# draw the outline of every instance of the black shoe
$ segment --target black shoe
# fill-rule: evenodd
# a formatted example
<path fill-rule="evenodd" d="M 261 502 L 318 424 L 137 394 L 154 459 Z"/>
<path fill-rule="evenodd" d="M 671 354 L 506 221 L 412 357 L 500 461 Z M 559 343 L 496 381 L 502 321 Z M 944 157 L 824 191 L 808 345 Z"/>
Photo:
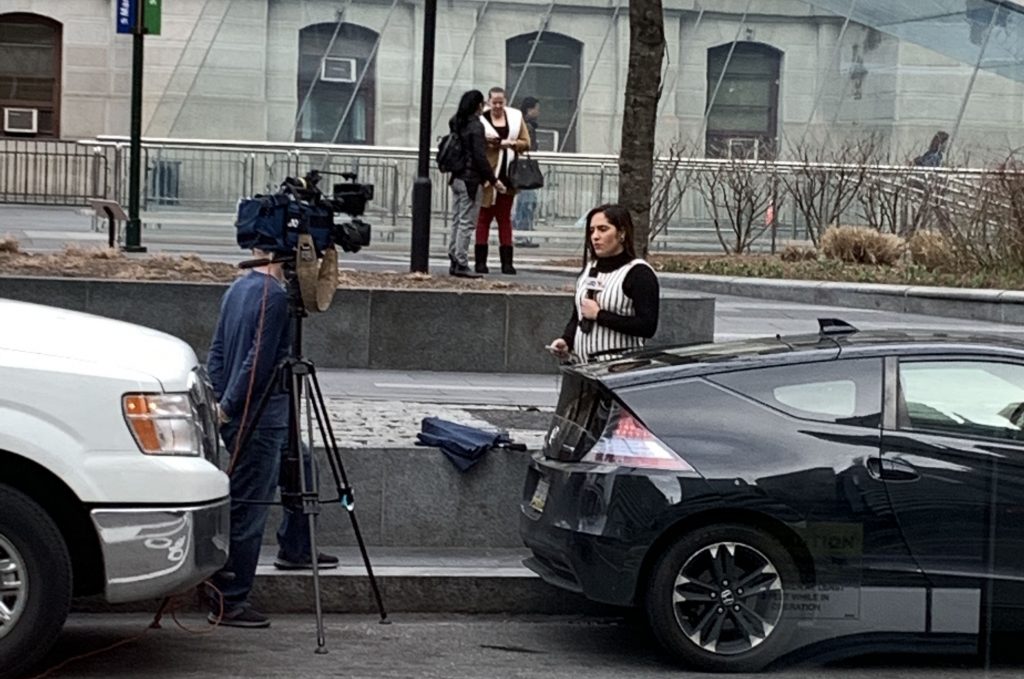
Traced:
<path fill-rule="evenodd" d="M 450 261 L 449 271 L 449 275 L 455 275 L 455 271 L 457 267 L 457 263 L 455 259 L 451 257 L 449 257 Z"/>
<path fill-rule="evenodd" d="M 452 276 L 473 279 L 477 279 L 483 277 L 479 274 L 474 272 L 466 265 L 456 265 L 454 269 L 451 273 Z"/>
<path fill-rule="evenodd" d="M 275 560 L 274 565 L 277 569 L 286 570 L 299 570 L 312 569 L 312 560 L 306 560 L 299 561 L 289 559 L 279 553 Z M 321 569 L 332 569 L 338 567 L 339 563 L 339 557 L 322 553 L 318 553 L 317 565 Z"/>
<path fill-rule="evenodd" d="M 511 275 L 516 275 L 517 272 L 513 265 L 513 254 L 514 250 L 513 246 L 499 246 L 499 252 L 501 264 L 501 270 L 502 274 Z"/>
<path fill-rule="evenodd" d="M 233 610 L 226 611 L 221 616 L 219 611 L 211 611 L 208 616 L 208 622 L 211 624 L 229 627 L 248 628 L 253 629 L 266 628 L 270 627 L 270 619 L 266 616 L 252 608 L 248 604 L 244 604 Z"/>
<path fill-rule="evenodd" d="M 488 245 L 484 244 L 485 245 L 476 245 L 474 254 L 475 264 L 475 272 L 481 274 L 489 274 L 489 269 L 487 265 L 488 251 Z"/>

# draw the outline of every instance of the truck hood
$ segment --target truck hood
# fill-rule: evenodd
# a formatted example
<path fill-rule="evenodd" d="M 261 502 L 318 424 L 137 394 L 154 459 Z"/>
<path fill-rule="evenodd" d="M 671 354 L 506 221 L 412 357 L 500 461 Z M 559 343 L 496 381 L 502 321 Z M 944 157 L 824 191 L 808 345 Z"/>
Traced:
<path fill-rule="evenodd" d="M 165 333 L 133 324 L 47 306 L 0 299 L 0 349 L 56 357 L 125 368 L 152 376 L 162 384 L 165 390 L 183 390 L 186 386 L 188 374 L 197 364 L 197 358 L 191 347 L 181 340 Z"/>

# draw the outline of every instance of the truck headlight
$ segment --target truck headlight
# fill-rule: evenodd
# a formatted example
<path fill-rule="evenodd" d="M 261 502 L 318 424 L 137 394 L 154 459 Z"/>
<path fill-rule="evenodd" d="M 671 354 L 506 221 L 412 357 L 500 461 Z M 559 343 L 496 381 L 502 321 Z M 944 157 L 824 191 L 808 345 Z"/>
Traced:
<path fill-rule="evenodd" d="M 125 419 L 141 451 L 145 454 L 195 456 L 201 455 L 201 433 L 193 414 L 193 410 L 187 393 L 171 393 L 167 394 L 125 394 L 122 403 Z"/>

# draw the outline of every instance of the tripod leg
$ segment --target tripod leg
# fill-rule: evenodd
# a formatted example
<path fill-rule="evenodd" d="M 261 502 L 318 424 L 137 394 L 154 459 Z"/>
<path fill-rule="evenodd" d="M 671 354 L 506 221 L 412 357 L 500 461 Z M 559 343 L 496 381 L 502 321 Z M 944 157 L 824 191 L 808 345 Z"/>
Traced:
<path fill-rule="evenodd" d="M 303 390 L 303 383 L 307 376 L 293 373 L 292 378 L 291 407 L 289 433 L 289 462 L 297 466 L 302 511 L 306 517 L 308 524 L 313 579 L 317 641 L 316 654 L 327 654 L 318 553 L 316 522 L 316 516 L 319 511 L 318 489 L 315 485 L 315 473 L 307 474 L 304 454 L 310 456 L 311 470 L 315 465 L 311 458 L 313 454 L 312 447 L 307 448 L 302 445 L 300 433 L 301 404 L 305 394 L 307 405 L 307 418 L 309 404 L 308 391 Z"/>
<path fill-rule="evenodd" d="M 309 364 L 309 381 L 312 386 L 314 399 L 312 405 L 323 440 L 339 496 L 347 512 L 367 572 L 368 578 L 380 616 L 380 623 L 389 624 L 383 601 L 364 542 L 355 512 L 354 500 L 330 421 L 314 366 Z"/>

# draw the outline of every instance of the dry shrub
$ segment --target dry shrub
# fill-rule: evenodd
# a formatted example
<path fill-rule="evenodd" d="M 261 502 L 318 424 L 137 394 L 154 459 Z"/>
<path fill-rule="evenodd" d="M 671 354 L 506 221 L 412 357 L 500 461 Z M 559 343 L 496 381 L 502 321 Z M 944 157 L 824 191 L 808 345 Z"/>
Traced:
<path fill-rule="evenodd" d="M 914 233 L 906 243 L 913 263 L 931 271 L 954 272 L 957 268 L 957 256 L 949 242 L 938 232 L 921 230 Z"/>
<path fill-rule="evenodd" d="M 87 247 L 72 245 L 66 245 L 62 251 L 63 256 L 77 258 L 97 260 L 111 260 L 124 258 L 124 254 L 118 249 L 106 247 Z"/>
<path fill-rule="evenodd" d="M 889 266 L 897 264 L 905 251 L 905 241 L 901 237 L 861 226 L 848 226 L 844 227 L 831 227 L 826 230 L 821 239 L 821 251 L 827 258 L 849 263 L 884 265 Z"/>
<path fill-rule="evenodd" d="M 0 238 L 0 253 L 10 253 L 15 254 L 19 252 L 20 248 L 18 240 L 9 234 Z"/>
<path fill-rule="evenodd" d="M 787 243 L 780 252 L 780 258 L 785 262 L 794 262 L 813 261 L 818 258 L 818 251 L 813 247 L 795 243 Z"/>

